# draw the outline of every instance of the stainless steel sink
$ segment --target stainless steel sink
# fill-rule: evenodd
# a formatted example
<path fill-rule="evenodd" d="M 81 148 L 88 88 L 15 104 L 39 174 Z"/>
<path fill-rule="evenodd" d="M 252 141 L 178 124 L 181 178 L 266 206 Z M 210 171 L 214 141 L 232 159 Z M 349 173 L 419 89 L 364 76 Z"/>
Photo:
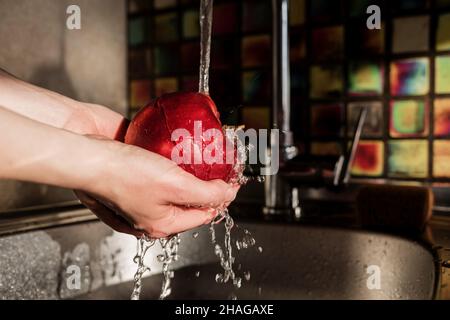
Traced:
<path fill-rule="evenodd" d="M 221 270 L 211 244 L 208 229 L 205 227 L 183 234 L 180 250 L 180 259 L 175 266 L 175 276 L 172 282 L 172 293 L 168 299 L 228 299 L 234 295 L 239 299 L 431 299 L 435 297 L 439 276 L 436 260 L 432 251 L 420 243 L 394 236 L 363 231 L 304 226 L 244 223 L 236 228 L 233 234 L 233 239 L 242 238 L 244 228 L 248 229 L 256 240 L 255 247 L 239 251 L 234 247 L 236 253 L 235 270 L 243 278 L 241 289 L 236 289 L 230 283 L 221 284 L 215 283 L 215 275 Z M 105 287 L 79 298 L 86 299 L 129 299 L 133 283 L 128 282 L 113 286 Z M 159 294 L 163 276 L 158 274 L 145 278 L 141 299 L 156 299 Z M 222 240 L 224 226 L 218 226 L 218 238 Z M 250 272 L 250 281 L 245 280 L 243 274 L 246 270 Z M 192 233 L 197 231 L 200 235 L 194 240 Z M 262 247 L 262 253 L 257 248 Z"/>

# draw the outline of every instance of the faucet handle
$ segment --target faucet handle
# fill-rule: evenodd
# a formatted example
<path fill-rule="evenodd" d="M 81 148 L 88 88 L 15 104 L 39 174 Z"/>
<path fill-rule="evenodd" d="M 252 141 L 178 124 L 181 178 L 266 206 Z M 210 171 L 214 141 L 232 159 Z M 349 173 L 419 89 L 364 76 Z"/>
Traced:
<path fill-rule="evenodd" d="M 348 151 L 341 155 L 336 163 L 335 167 L 333 183 L 334 186 L 338 187 L 349 182 L 350 177 L 350 173 L 355 157 L 358 146 L 362 133 L 365 121 L 367 116 L 368 110 L 366 107 L 363 107 L 360 112 L 351 145 L 348 150 Z"/>

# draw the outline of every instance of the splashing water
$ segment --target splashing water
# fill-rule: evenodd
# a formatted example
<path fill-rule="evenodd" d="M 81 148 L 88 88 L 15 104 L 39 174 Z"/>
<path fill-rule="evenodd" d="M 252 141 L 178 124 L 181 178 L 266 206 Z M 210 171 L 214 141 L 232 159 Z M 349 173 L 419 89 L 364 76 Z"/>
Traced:
<path fill-rule="evenodd" d="M 170 270 L 170 266 L 173 262 L 178 260 L 178 250 L 181 239 L 178 233 L 170 238 L 163 238 L 159 239 L 159 242 L 164 253 L 157 255 L 157 260 L 162 263 L 163 279 L 162 287 L 159 299 L 164 299 L 171 294 L 170 283 L 171 285 L 171 280 L 174 276 L 174 272 Z M 134 277 L 134 285 L 130 300 L 139 300 L 142 287 L 142 279 L 145 272 L 150 271 L 150 268 L 145 265 L 144 260 L 148 249 L 154 246 L 156 240 L 148 237 L 144 235 L 137 240 L 137 253 L 133 260 L 138 266 L 137 270 Z"/>
<path fill-rule="evenodd" d="M 216 283 L 226 283 L 231 280 L 235 288 L 239 289 L 242 285 L 242 277 L 238 276 L 233 266 L 235 259 L 233 255 L 233 251 L 231 237 L 231 232 L 233 228 L 240 229 L 234 222 L 227 209 L 219 210 L 219 213 L 211 223 L 209 228 L 211 237 L 211 241 L 213 245 L 215 254 L 219 259 L 220 265 L 224 271 L 216 274 L 215 279 Z M 242 238 L 235 241 L 235 245 L 238 250 L 248 249 L 254 247 L 256 243 L 256 241 L 251 234 L 249 230 L 242 228 L 244 236 Z M 221 222 L 224 219 L 225 231 L 224 240 L 222 246 L 217 239 L 215 226 Z M 246 281 L 250 281 L 251 276 L 250 271 L 244 271 L 243 276 Z M 257 247 L 257 252 L 262 253 L 262 247 Z M 242 265 L 238 264 L 236 269 L 241 271 Z M 235 300 L 238 297 L 233 293 L 231 299 Z"/>
<path fill-rule="evenodd" d="M 231 242 L 231 230 L 234 226 L 234 222 L 232 218 L 229 214 L 227 209 L 220 210 L 220 212 L 216 217 L 211 223 L 210 227 L 211 241 L 214 247 L 214 251 L 219 260 L 224 272 L 216 274 L 216 282 L 221 283 L 227 283 L 231 279 L 235 287 L 240 288 L 241 284 L 241 278 L 236 276 L 233 267 L 234 260 Z M 215 225 L 223 220 L 225 220 L 225 227 L 224 246 L 220 246 L 216 238 Z"/>
<path fill-rule="evenodd" d="M 171 294 L 171 287 L 170 289 L 171 280 L 174 276 L 174 271 L 170 270 L 170 266 L 173 262 L 178 260 L 178 251 L 179 245 L 181 241 L 179 234 L 177 234 L 169 239 L 159 239 L 161 246 L 163 250 L 163 257 L 162 261 L 163 265 L 163 282 L 161 292 L 159 299 L 161 300 L 164 299 Z"/>
<path fill-rule="evenodd" d="M 139 300 L 140 295 L 142 286 L 142 278 L 145 272 L 151 269 L 145 265 L 144 260 L 146 253 L 150 247 L 154 246 L 155 240 L 151 239 L 144 235 L 137 240 L 137 251 L 136 255 L 133 260 L 138 266 L 137 270 L 134 276 L 134 285 L 133 290 L 131 296 L 131 300 Z"/>
<path fill-rule="evenodd" d="M 215 253 L 219 258 L 221 266 L 225 272 L 216 274 L 216 282 L 225 283 L 231 279 L 235 288 L 241 288 L 242 277 L 237 277 L 233 269 L 233 264 L 235 259 L 233 255 L 231 237 L 231 231 L 234 226 L 234 222 L 227 209 L 221 209 L 216 217 L 211 223 L 210 227 L 211 241 L 214 247 Z M 209 75 L 211 43 L 211 35 L 213 15 L 213 0 L 200 0 L 200 57 L 199 80 L 199 92 L 209 95 Z M 163 250 L 163 254 L 157 255 L 157 260 L 163 264 L 163 280 L 161 292 L 159 299 L 163 299 L 171 294 L 170 282 L 174 276 L 174 272 L 169 268 L 173 261 L 177 261 L 178 257 L 178 250 L 181 240 L 179 234 L 167 239 L 158 239 Z M 155 244 L 156 240 L 144 236 L 138 239 L 137 246 L 137 253 L 133 260 L 139 266 L 134 277 L 134 286 L 131 298 L 133 300 L 138 300 L 140 296 L 142 285 L 142 278 L 145 272 L 151 269 L 144 264 L 144 260 L 147 250 Z M 244 175 L 245 160 L 247 152 L 253 147 L 251 145 L 246 146 L 230 131 L 226 131 L 227 137 L 236 143 L 238 157 L 241 161 L 236 161 L 232 171 L 238 174 L 230 179 L 230 184 L 237 184 L 242 185 L 246 184 L 250 179 Z M 236 246 L 238 250 L 254 247 L 255 241 L 248 230 L 244 230 L 244 239 L 236 241 Z M 215 225 L 221 222 L 224 219 L 225 229 L 225 234 L 223 247 L 217 242 L 215 231 Z M 246 271 L 243 275 L 248 282 L 250 279 L 250 272 Z M 257 177 L 257 182 L 263 182 L 265 177 Z M 192 235 L 194 239 L 198 237 L 197 232 Z M 237 299 L 236 295 L 233 294 L 231 299 Z M 200 272 L 196 272 L 196 277 L 199 277 Z M 259 247 L 260 253 L 263 249 Z"/>

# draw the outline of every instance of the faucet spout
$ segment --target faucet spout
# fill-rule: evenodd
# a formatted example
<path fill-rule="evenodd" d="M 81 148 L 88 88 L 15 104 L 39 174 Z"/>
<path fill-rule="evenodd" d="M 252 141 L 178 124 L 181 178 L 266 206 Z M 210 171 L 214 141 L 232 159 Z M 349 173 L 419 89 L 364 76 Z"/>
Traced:
<path fill-rule="evenodd" d="M 289 43 L 289 0 L 272 0 L 272 9 L 273 17 L 272 21 L 273 33 L 272 57 L 273 59 L 273 84 L 272 119 L 273 128 L 280 130 L 279 136 L 279 141 L 274 141 L 272 136 L 270 142 L 271 150 L 279 149 L 279 163 L 281 168 L 288 161 L 297 155 L 297 150 L 294 145 L 293 136 L 290 125 L 291 101 L 290 78 Z M 290 215 L 293 210 L 290 188 L 286 181 L 279 174 L 266 177 L 265 184 L 265 202 L 264 213 L 267 215 L 275 215 L 286 214 Z"/>

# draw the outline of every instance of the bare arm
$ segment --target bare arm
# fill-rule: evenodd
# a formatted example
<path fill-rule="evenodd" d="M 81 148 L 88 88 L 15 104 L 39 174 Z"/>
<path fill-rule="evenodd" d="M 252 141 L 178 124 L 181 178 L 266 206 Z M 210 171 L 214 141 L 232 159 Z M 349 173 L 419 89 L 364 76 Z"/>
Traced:
<path fill-rule="evenodd" d="M 22 116 L 0 106 L 0 127 L 2 131 L 0 135 L 0 147 L 2 151 L 0 155 L 0 178 L 22 180 L 61 186 L 62 187 L 78 189 L 83 186 L 87 186 L 95 171 L 91 173 L 85 162 L 78 160 L 82 157 L 86 157 L 95 150 L 95 146 L 89 138 L 66 130 L 55 128 Z"/>
<path fill-rule="evenodd" d="M 143 149 L 107 139 L 80 135 L 66 130 L 53 127 L 22 116 L 0 106 L 0 127 L 2 131 L 0 135 L 0 179 L 13 179 L 43 183 L 81 190 L 93 195 L 109 206 L 100 208 L 96 202 L 88 202 L 88 207 L 100 210 L 99 217 L 118 231 L 139 235 L 143 232 L 155 237 L 161 237 L 186 230 L 208 222 L 214 217 L 216 207 L 223 206 L 234 199 L 237 189 L 220 180 L 206 182 L 196 178 L 180 168 L 173 162 L 161 156 Z M 114 214 L 120 214 L 129 224 L 114 219 Z M 103 211 L 109 208 L 109 212 Z"/>
<path fill-rule="evenodd" d="M 124 119 L 121 115 L 105 107 L 93 104 L 83 103 L 64 96 L 46 89 L 35 86 L 16 78 L 0 68 L 0 105 L 9 110 L 37 121 L 51 126 L 68 130 L 76 133 L 85 134 L 96 134 L 105 136 L 111 138 L 115 138 Z"/>
<path fill-rule="evenodd" d="M 119 114 L 102 106 L 83 103 L 22 81 L 0 69 L 0 168 L 0 179 L 13 179 L 53 185 L 74 189 L 79 197 L 98 217 L 117 231 L 138 235 L 144 232 L 151 236 L 161 237 L 189 229 L 210 221 L 216 213 L 212 208 L 225 206 L 235 198 L 238 188 L 229 186 L 223 181 L 202 181 L 191 175 L 166 158 L 140 148 L 124 144 L 110 139 L 120 140 L 126 130 L 127 121 Z M 91 135 L 101 135 L 101 139 Z"/>

